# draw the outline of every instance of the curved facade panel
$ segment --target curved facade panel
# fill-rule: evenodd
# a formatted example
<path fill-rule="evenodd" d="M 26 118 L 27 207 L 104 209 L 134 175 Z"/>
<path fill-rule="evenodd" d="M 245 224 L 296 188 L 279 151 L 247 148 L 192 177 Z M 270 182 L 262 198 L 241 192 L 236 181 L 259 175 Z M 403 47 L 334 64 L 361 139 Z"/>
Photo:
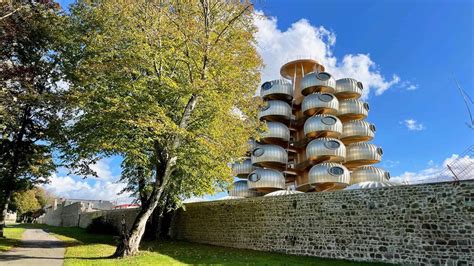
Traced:
<path fill-rule="evenodd" d="M 363 182 L 351 185 L 344 189 L 346 189 L 346 190 L 365 189 L 369 189 L 380 188 L 389 187 L 398 186 L 399 184 L 391 182 L 385 181 L 366 181 L 368 182 Z"/>
<path fill-rule="evenodd" d="M 371 166 L 362 166 L 353 170 L 351 174 L 351 184 L 355 184 L 358 183 L 371 181 L 372 182 L 382 182 L 389 181 L 390 177 L 390 176 L 389 172 L 377 167 Z"/>
<path fill-rule="evenodd" d="M 319 190 L 326 190 L 339 189 L 347 186 L 350 182 L 350 174 L 348 169 L 344 166 L 340 164 L 336 163 L 322 163 L 313 166 L 310 170 L 308 176 L 308 182 Z"/>
<path fill-rule="evenodd" d="M 330 115 L 315 115 L 306 120 L 304 127 L 304 133 L 308 138 L 326 137 L 339 138 L 342 133 L 343 128 L 341 121 L 337 117 Z"/>
<path fill-rule="evenodd" d="M 286 150 L 280 146 L 271 144 L 262 145 L 253 150 L 251 158 L 253 166 L 270 167 L 283 166 L 287 164 L 288 160 L 288 156 Z"/>
<path fill-rule="evenodd" d="M 339 110 L 337 115 L 339 119 L 343 122 L 345 122 L 353 120 L 359 120 L 364 119 L 367 117 L 369 109 L 369 105 L 368 104 L 356 99 L 350 99 L 346 100 L 343 100 L 339 101 Z"/>
<path fill-rule="evenodd" d="M 341 137 L 340 135 L 340 140 L 345 144 L 350 144 L 360 142 L 364 142 L 369 141 L 373 139 L 376 131 L 375 125 L 369 123 L 363 120 L 354 120 L 356 121 L 351 121 L 343 123 L 343 131 Z"/>
<path fill-rule="evenodd" d="M 339 99 L 343 100 L 344 99 L 357 99 L 361 97 L 363 89 L 363 84 L 360 82 L 354 79 L 350 78 L 342 78 L 344 79 L 340 79 L 336 80 L 335 96 Z"/>
<path fill-rule="evenodd" d="M 304 193 L 300 191 L 289 190 L 283 189 L 285 190 L 278 190 L 267 194 L 263 197 L 280 196 L 284 196 L 291 195 L 300 194 Z"/>
<path fill-rule="evenodd" d="M 344 144 L 340 140 L 332 138 L 319 138 L 313 140 L 307 145 L 306 150 L 306 156 L 309 161 L 316 162 L 343 162 L 345 158 L 346 154 L 346 149 Z"/>
<path fill-rule="evenodd" d="M 265 100 L 280 100 L 291 101 L 293 98 L 293 88 L 292 84 L 288 81 L 284 79 L 280 79 L 278 80 L 268 81 L 262 84 L 260 92 L 261 97 Z"/>
<path fill-rule="evenodd" d="M 311 116 L 317 114 L 333 114 L 333 115 L 337 114 L 339 107 L 339 102 L 337 98 L 333 95 L 328 93 L 314 93 L 305 97 L 302 103 L 302 109 L 303 113 L 307 116 Z"/>
<path fill-rule="evenodd" d="M 285 178 L 282 172 L 272 169 L 267 169 L 259 168 L 254 170 L 251 174 L 248 175 L 248 186 L 250 190 L 255 190 L 263 192 L 269 192 L 277 190 L 285 189 Z"/>
<path fill-rule="evenodd" d="M 376 146 L 370 143 L 357 143 L 346 146 L 346 160 L 344 164 L 347 167 L 351 169 L 364 165 L 374 164 L 380 162 L 383 154 L 382 148 Z"/>
<path fill-rule="evenodd" d="M 233 175 L 238 177 L 241 178 L 247 178 L 248 174 L 250 174 L 254 169 L 250 158 L 249 158 L 242 161 L 238 161 L 233 163 L 232 166 L 232 171 Z"/>
<path fill-rule="evenodd" d="M 261 120 L 276 121 L 282 120 L 280 119 L 288 120 L 291 118 L 292 112 L 291 106 L 287 103 L 283 101 L 277 100 L 270 100 L 265 107 L 263 107 L 259 114 L 259 119 Z"/>
<path fill-rule="evenodd" d="M 267 122 L 267 130 L 261 134 L 261 140 L 266 141 L 282 141 L 287 142 L 290 138 L 290 131 L 288 127 L 284 124 L 279 122 Z"/>
<path fill-rule="evenodd" d="M 229 191 L 229 196 L 234 197 L 246 197 L 244 198 L 261 196 L 264 194 L 251 190 L 249 190 L 247 182 L 247 180 L 236 180 L 232 185 Z"/>
<path fill-rule="evenodd" d="M 326 72 L 312 72 L 302 77 L 301 84 L 301 91 L 303 95 L 307 95 L 314 92 L 326 92 L 331 93 L 335 92 L 336 81 L 332 75 Z"/>

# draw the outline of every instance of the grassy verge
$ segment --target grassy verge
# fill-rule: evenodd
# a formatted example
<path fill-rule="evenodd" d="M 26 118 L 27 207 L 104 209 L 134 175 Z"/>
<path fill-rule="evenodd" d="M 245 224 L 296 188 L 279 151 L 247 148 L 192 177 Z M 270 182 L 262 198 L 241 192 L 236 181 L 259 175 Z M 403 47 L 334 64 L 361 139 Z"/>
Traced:
<path fill-rule="evenodd" d="M 21 239 L 22 235 L 25 230 L 24 228 L 13 226 L 15 227 L 11 227 L 11 225 L 8 227 L 6 227 L 4 232 L 5 238 L 0 238 L 0 252 L 6 251 L 9 250 L 14 246 L 18 244 Z"/>
<path fill-rule="evenodd" d="M 68 246 L 65 255 L 65 260 L 64 265 L 68 266 L 73 265 L 173 265 L 198 264 L 205 265 L 209 264 L 230 265 L 342 265 L 368 265 L 363 263 L 358 263 L 341 260 L 336 260 L 296 256 L 273 253 L 248 250 L 244 250 L 178 241 L 173 241 L 161 242 L 155 241 L 142 243 L 140 255 L 124 259 L 114 259 L 106 258 L 115 252 L 114 240 L 112 236 L 105 235 L 89 234 L 85 230 L 77 228 L 70 228 L 56 227 L 41 225 L 21 225 L 24 227 L 29 227 L 42 228 L 52 233 L 61 240 L 66 241 Z"/>

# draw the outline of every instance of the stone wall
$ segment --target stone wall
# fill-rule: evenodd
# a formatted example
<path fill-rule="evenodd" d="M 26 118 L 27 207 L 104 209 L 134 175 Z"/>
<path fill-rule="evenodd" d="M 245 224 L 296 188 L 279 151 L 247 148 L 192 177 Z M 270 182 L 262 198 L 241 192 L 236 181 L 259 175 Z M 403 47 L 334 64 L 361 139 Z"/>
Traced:
<path fill-rule="evenodd" d="M 474 264 L 474 231 L 473 227 L 474 215 L 474 180 L 457 183 L 443 183 L 393 187 L 367 190 L 355 190 L 300 194 L 287 196 L 255 198 L 186 204 L 186 209 L 177 212 L 172 224 L 171 233 L 174 238 L 197 242 L 230 247 L 269 251 L 300 255 L 347 259 L 361 261 L 378 261 L 407 264 L 438 264 L 459 265 Z"/>
<path fill-rule="evenodd" d="M 86 228 L 92 221 L 94 219 L 102 216 L 108 222 L 118 229 L 121 227 L 121 221 L 122 217 L 124 217 L 129 230 L 135 219 L 138 214 L 139 208 L 135 208 L 133 209 L 121 209 L 101 211 L 90 212 L 82 213 L 80 216 L 80 220 L 78 226 L 82 228 Z"/>
<path fill-rule="evenodd" d="M 68 227 L 77 227 L 79 223 L 79 218 L 81 213 L 85 208 L 81 202 L 75 202 L 75 203 L 65 206 L 62 207 L 61 220 L 61 226 Z"/>

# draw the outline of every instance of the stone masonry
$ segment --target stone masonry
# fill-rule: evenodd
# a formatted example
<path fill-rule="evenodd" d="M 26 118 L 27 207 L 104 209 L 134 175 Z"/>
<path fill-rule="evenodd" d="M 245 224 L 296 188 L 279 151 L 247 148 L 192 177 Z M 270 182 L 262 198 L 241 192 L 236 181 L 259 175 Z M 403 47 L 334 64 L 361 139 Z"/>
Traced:
<path fill-rule="evenodd" d="M 375 189 L 309 193 L 275 197 L 252 198 L 236 200 L 192 203 L 177 212 L 171 230 L 173 238 L 221 246 L 278 252 L 291 254 L 365 261 L 384 262 L 406 264 L 474 265 L 474 231 L 473 227 L 474 213 L 474 180 L 457 183 L 448 182 L 444 183 L 391 187 Z"/>

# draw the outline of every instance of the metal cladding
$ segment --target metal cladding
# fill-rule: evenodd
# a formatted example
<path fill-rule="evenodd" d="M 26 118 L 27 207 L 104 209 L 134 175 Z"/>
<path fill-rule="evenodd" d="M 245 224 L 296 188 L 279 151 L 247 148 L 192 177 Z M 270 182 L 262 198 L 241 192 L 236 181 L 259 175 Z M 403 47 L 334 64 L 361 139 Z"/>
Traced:
<path fill-rule="evenodd" d="M 247 180 L 238 180 L 233 183 L 231 188 L 229 191 L 229 196 L 236 197 L 246 197 L 244 198 L 251 197 L 255 197 L 260 196 L 263 194 L 256 192 L 258 191 L 249 190 L 247 182 Z"/>
<path fill-rule="evenodd" d="M 251 190 L 255 190 L 263 192 L 269 192 L 277 190 L 285 189 L 285 178 L 282 172 L 272 169 L 268 169 L 258 168 L 248 175 L 248 188 Z"/>
<path fill-rule="evenodd" d="M 267 124 L 267 130 L 261 133 L 258 141 L 250 140 L 245 159 L 231 164 L 234 175 L 249 180 L 236 182 L 236 186 L 231 192 L 232 197 L 264 195 L 269 196 L 291 195 L 306 192 L 317 192 L 343 189 L 351 185 L 349 189 L 374 188 L 394 185 L 388 181 L 391 175 L 386 171 L 369 165 L 380 162 L 383 152 L 381 148 L 367 142 L 374 139 L 376 129 L 374 125 L 365 121 L 369 111 L 369 105 L 360 100 L 363 94 L 363 84 L 354 78 L 345 78 L 337 79 L 325 71 L 324 66 L 311 59 L 299 59 L 287 63 L 281 67 L 280 74 L 284 78 L 265 82 L 261 85 L 260 96 L 266 103 L 257 117 Z M 286 189 L 293 187 L 299 191 Z"/>
<path fill-rule="evenodd" d="M 284 120 L 288 120 L 291 118 L 292 112 L 291 106 L 287 103 L 283 101 L 277 100 L 271 100 L 267 102 L 267 105 L 262 108 L 259 114 L 259 119 L 262 120 L 274 121 L 278 121 L 282 119 Z"/>
<path fill-rule="evenodd" d="M 271 167 L 283 166 L 287 164 L 288 160 L 288 156 L 286 150 L 280 146 L 271 144 L 263 145 L 258 147 L 252 151 L 251 159 L 254 166 L 268 167 L 273 168 Z"/>
<path fill-rule="evenodd" d="M 340 140 L 345 144 L 351 144 L 353 143 L 369 141 L 373 139 L 376 131 L 375 125 L 369 123 L 363 120 L 354 120 L 356 121 L 351 121 L 343 123 L 343 131 L 341 137 L 340 135 Z"/>
<path fill-rule="evenodd" d="M 318 162 L 343 162 L 346 156 L 346 149 L 344 144 L 340 140 L 332 138 L 318 138 L 313 140 L 307 145 L 306 150 L 306 156 L 309 161 Z"/>
<path fill-rule="evenodd" d="M 301 81 L 301 91 L 303 95 L 307 95 L 314 92 L 327 92 L 331 93 L 335 92 L 336 81 L 332 75 L 326 72 L 313 72 L 304 76 Z"/>
<path fill-rule="evenodd" d="M 290 138 L 290 131 L 288 127 L 284 124 L 279 122 L 267 122 L 267 130 L 261 134 L 261 140 L 266 141 L 282 141 L 287 142 Z"/>
<path fill-rule="evenodd" d="M 342 100 L 345 99 L 357 99 L 361 97 L 363 89 L 363 84 L 360 82 L 354 79 L 350 78 L 342 78 L 344 79 L 340 79 L 336 80 L 335 95 L 337 98 Z"/>
<path fill-rule="evenodd" d="M 290 190 L 284 189 L 286 190 L 279 190 L 269 193 L 265 195 L 264 196 L 264 197 L 279 196 L 284 196 L 291 195 L 300 194 L 304 193 L 300 191 Z"/>
<path fill-rule="evenodd" d="M 339 138 L 342 133 L 343 127 L 341 122 L 336 116 L 330 115 L 315 115 L 306 120 L 304 127 L 304 134 L 308 137 L 313 138 L 322 137 L 326 137 Z"/>
<path fill-rule="evenodd" d="M 322 163 L 313 166 L 310 170 L 308 176 L 308 183 L 314 186 L 319 190 L 329 190 L 342 188 L 347 186 L 350 182 L 350 174 L 348 169 L 344 166 L 340 164 L 336 163 Z"/>
<path fill-rule="evenodd" d="M 278 80 L 268 81 L 263 83 L 261 87 L 260 93 L 261 97 L 265 100 L 280 100 L 291 101 L 293 98 L 293 88 L 292 84 L 288 81 L 284 79 L 280 79 Z"/>
<path fill-rule="evenodd" d="M 333 114 L 333 115 L 337 114 L 339 107 L 339 102 L 337 98 L 333 95 L 329 93 L 314 93 L 305 97 L 302 103 L 302 109 L 303 113 L 307 116 L 311 116 L 317 114 Z"/>
<path fill-rule="evenodd" d="M 241 178 L 247 178 L 248 174 L 250 174 L 254 169 L 250 158 L 242 161 L 238 161 L 233 163 L 232 166 L 232 171 L 233 175 L 238 177 Z"/>
<path fill-rule="evenodd" d="M 339 110 L 337 115 L 339 119 L 343 122 L 345 122 L 353 120 L 358 120 L 365 119 L 368 115 L 369 107 L 368 103 L 365 103 L 357 99 L 349 99 L 345 100 L 340 100 L 339 103 Z"/>
<path fill-rule="evenodd" d="M 369 143 L 354 143 L 346 147 L 346 160 L 344 165 L 350 169 L 365 165 L 374 164 L 380 162 L 383 154 L 382 148 L 381 148 Z"/>
<path fill-rule="evenodd" d="M 363 182 L 351 185 L 345 188 L 345 190 L 365 189 L 369 189 L 380 188 L 389 187 L 398 186 L 399 184 L 391 182 L 385 181 L 366 181 L 368 182 Z"/>
<path fill-rule="evenodd" d="M 382 182 L 389 181 L 390 177 L 390 175 L 388 171 L 383 170 L 383 169 L 372 166 L 361 166 L 352 171 L 351 176 L 351 185 L 354 184 L 358 183 L 371 181 L 374 182 Z"/>

